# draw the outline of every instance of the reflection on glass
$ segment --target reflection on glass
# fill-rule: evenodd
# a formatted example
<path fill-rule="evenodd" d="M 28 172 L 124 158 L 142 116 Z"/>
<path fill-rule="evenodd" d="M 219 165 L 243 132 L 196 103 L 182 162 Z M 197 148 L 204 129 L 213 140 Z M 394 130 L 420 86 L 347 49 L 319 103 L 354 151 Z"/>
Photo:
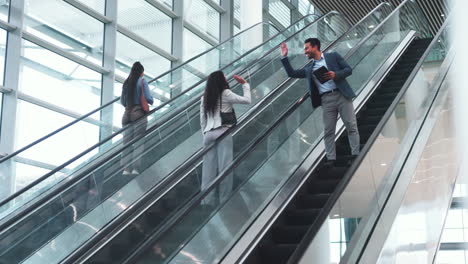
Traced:
<path fill-rule="evenodd" d="M 459 264 L 468 263 L 468 257 L 466 260 L 464 256 L 468 256 L 466 251 L 462 249 L 465 243 L 468 242 L 468 210 L 464 208 L 451 208 L 448 213 L 446 220 L 444 229 L 442 235 L 440 247 L 437 253 L 435 263 L 440 264 Z M 457 247 L 458 250 L 451 250 L 447 248 L 447 244 L 449 246 Z M 453 191 L 457 193 L 457 190 Z M 454 195 L 454 197 L 460 197 Z"/>
<path fill-rule="evenodd" d="M 6 22 L 7 20 L 8 22 L 9 7 L 10 5 L 9 0 L 5 1 L 2 1 L 0 4 L 0 19 Z"/>
<path fill-rule="evenodd" d="M 88 60 L 99 65 L 102 65 L 102 53 L 104 29 L 103 23 L 61 0 L 44 0 L 40 1 L 30 0 L 25 0 L 25 10 L 24 25 L 26 31 L 39 37 Z M 61 14 L 59 16 L 52 14 Z"/>
<path fill-rule="evenodd" d="M 184 9 L 186 16 L 186 20 L 197 27 L 202 31 L 206 33 L 210 36 L 219 41 L 220 31 L 220 14 L 208 4 L 202 0 L 193 0 L 191 1 L 184 1 Z"/>
<path fill-rule="evenodd" d="M 0 30 L 0 84 L 3 84 L 4 76 L 5 57 L 6 47 L 7 33 L 5 30 L 1 29 Z"/>
<path fill-rule="evenodd" d="M 82 115 L 100 106 L 101 90 L 101 74 L 93 71 L 72 61 L 28 41 L 23 40 L 22 51 L 22 55 L 20 63 L 20 91 L 46 102 L 78 114 Z"/>
<path fill-rule="evenodd" d="M 170 53 L 171 52 L 172 34 L 172 19 L 156 8 L 144 0 L 135 0 L 131 1 L 118 1 L 118 24 L 123 26 L 132 32 Z"/>

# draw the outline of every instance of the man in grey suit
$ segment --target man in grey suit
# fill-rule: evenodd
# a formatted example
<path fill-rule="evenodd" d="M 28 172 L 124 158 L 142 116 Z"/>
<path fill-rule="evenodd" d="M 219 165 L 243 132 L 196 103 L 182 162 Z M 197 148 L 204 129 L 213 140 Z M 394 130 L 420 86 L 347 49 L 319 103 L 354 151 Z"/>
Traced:
<path fill-rule="evenodd" d="M 293 69 L 287 56 L 288 50 L 286 43 L 281 44 L 282 63 L 289 77 L 296 78 L 306 78 L 311 97 L 312 105 L 314 108 L 322 106 L 324 127 L 324 139 L 327 158 L 326 165 L 333 166 L 336 159 L 335 134 L 337 121 L 339 113 L 344 123 L 346 128 L 351 149 L 351 155 L 355 156 L 358 155 L 360 146 L 360 139 L 354 110 L 352 100 L 356 95 L 345 78 L 352 74 L 352 69 L 342 57 L 337 52 L 325 53 L 320 52 L 320 41 L 316 38 L 310 38 L 305 40 L 304 49 L 304 54 L 313 61 L 303 68 L 298 70 Z M 312 73 L 323 66 L 329 70 L 323 76 L 325 82 L 321 83 L 319 79 Z"/>

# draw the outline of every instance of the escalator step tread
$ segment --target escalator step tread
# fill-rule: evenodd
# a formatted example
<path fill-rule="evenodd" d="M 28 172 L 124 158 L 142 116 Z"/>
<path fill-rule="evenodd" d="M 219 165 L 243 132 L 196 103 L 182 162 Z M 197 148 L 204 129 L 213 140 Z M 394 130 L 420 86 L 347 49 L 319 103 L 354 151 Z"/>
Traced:
<path fill-rule="evenodd" d="M 326 179 L 328 180 L 314 181 L 310 182 L 308 185 L 308 191 L 313 194 L 325 194 L 332 193 L 339 182 L 339 180 L 333 179 Z M 328 170 L 328 175 L 331 174 Z"/>
<path fill-rule="evenodd" d="M 295 200 L 293 203 L 295 208 L 304 209 L 321 209 L 325 204 L 328 200 L 331 195 L 332 194 L 304 194 L 296 197 L 295 196 Z"/>
<path fill-rule="evenodd" d="M 293 210 L 288 210 L 285 215 L 285 220 L 286 224 L 291 225 L 309 225 L 313 223 L 317 217 L 320 212 L 320 209 L 291 209 Z"/>
<path fill-rule="evenodd" d="M 310 227 L 310 225 L 280 225 L 273 227 L 273 241 L 278 244 L 298 244 L 302 239 Z"/>
<path fill-rule="evenodd" d="M 273 244 L 275 245 L 270 245 L 265 247 L 261 249 L 261 258 L 260 262 L 254 262 L 257 264 L 265 264 L 282 263 L 286 263 L 289 258 L 293 253 L 296 248 L 297 245 L 291 244 Z"/>

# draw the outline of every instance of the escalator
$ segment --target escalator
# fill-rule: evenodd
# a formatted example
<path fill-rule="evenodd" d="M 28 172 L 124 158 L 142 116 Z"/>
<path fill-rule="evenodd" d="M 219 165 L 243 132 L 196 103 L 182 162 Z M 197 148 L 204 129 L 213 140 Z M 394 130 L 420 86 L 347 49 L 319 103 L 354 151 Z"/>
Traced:
<path fill-rule="evenodd" d="M 78 199 L 75 199 L 71 204 L 69 199 L 65 202 L 70 205 L 71 214 L 74 218 L 75 224 L 68 229 L 69 225 L 64 227 L 67 229 L 65 235 L 61 234 L 49 242 L 50 245 L 40 248 L 34 255 L 27 259 L 27 261 L 34 262 L 56 262 L 56 259 L 63 258 L 70 250 L 65 249 L 64 247 L 70 248 L 70 243 L 66 245 L 66 242 L 70 242 L 69 238 L 79 233 L 81 237 L 74 237 L 72 243 L 82 243 L 87 239 L 86 235 L 89 234 L 89 230 L 85 230 L 91 226 L 95 229 L 101 227 L 103 221 L 109 221 L 114 220 L 109 217 L 109 212 L 105 210 L 92 210 L 91 212 L 87 211 L 78 212 L 78 217 L 77 214 L 77 205 L 88 203 L 89 208 L 95 209 L 96 208 L 101 209 L 100 206 L 96 207 L 96 200 L 91 200 L 90 198 L 97 198 L 90 195 L 97 191 L 98 191 L 100 195 L 99 199 L 106 198 L 104 202 L 108 201 L 112 202 L 115 207 L 120 207 L 120 210 L 125 209 L 130 204 L 125 201 L 115 201 L 115 199 L 123 195 L 135 194 L 135 186 L 141 189 L 145 182 L 137 182 L 129 184 L 128 186 L 134 184 L 133 189 L 123 189 L 118 181 L 110 182 L 115 185 L 108 185 L 111 187 L 106 189 L 111 191 L 112 196 L 107 193 L 102 192 L 99 188 L 89 188 L 92 183 L 88 181 L 79 186 L 81 191 L 82 191 L 81 196 L 77 196 Z M 293 102 L 297 97 L 299 92 L 303 94 L 304 90 L 292 89 L 277 89 L 275 94 L 274 92 L 275 98 L 270 98 L 262 104 L 262 107 L 274 106 L 280 108 L 292 101 Z M 179 205 L 177 203 L 183 204 L 184 200 L 179 201 L 169 194 L 173 191 L 169 189 L 167 195 L 163 198 L 166 200 L 163 205 L 172 212 L 177 211 Z M 146 223 L 158 220 L 158 217 L 164 216 L 159 212 L 155 211 L 146 218 Z M 196 183 L 192 181 L 197 179 L 193 177 L 191 178 L 186 177 L 187 181 L 180 184 L 182 189 L 188 186 L 193 187 Z M 355 30 L 356 34 L 369 31 L 368 23 L 361 26 L 363 27 L 356 27 Z M 349 46 L 348 51 L 353 46 L 349 41 L 344 40 L 335 47 L 338 48 L 343 48 Z M 255 127 L 260 121 L 264 121 L 262 115 L 251 127 Z M 135 223 L 132 228 L 142 228 L 142 223 Z M 135 243 L 135 239 L 140 239 L 142 238 L 134 235 L 132 240 L 125 241 Z M 181 198 L 190 198 L 192 194 L 188 193 Z M 166 194 L 166 190 L 161 188 L 157 190 Z M 63 226 L 58 226 L 57 229 L 53 230 L 52 234 L 58 229 L 63 229 Z M 15 251 L 11 250 L 8 256 L 13 256 Z M 36 231 L 36 234 L 41 234 L 44 229 Z M 118 235 L 116 234 L 108 233 L 112 237 Z M 302 42 L 304 36 L 300 36 L 300 41 Z M 270 115 L 271 120 L 271 113 L 267 112 L 265 116 Z M 271 100 L 275 100 L 276 103 L 271 104 Z M 128 211 L 134 207 L 134 205 L 130 206 Z M 366 21 L 374 23 L 376 21 L 372 19 L 372 21 Z M 103 170 L 99 170 L 99 172 L 105 172 L 104 168 Z M 156 218 L 149 219 L 151 215 Z M 115 253 L 119 250 L 114 251 L 114 255 L 119 255 Z M 175 179 L 174 182 L 182 181 Z M 57 202 L 64 202 L 64 200 L 60 200 Z M 22 248 L 20 247 L 14 250 L 19 250 Z M 66 211 L 63 215 L 67 216 Z M 101 235 L 101 233 L 97 233 L 97 235 Z M 55 222 L 51 221 L 52 222 L 50 226 Z M 113 208 L 106 208 L 112 210 Z M 119 213 L 123 211 L 116 211 Z M 66 197 L 65 195 L 60 198 Z M 93 177 L 91 180 L 95 180 Z M 116 184 L 118 187 L 114 187 Z M 94 229 L 93 232 L 97 232 Z M 104 231 L 102 234 L 105 235 Z"/>
<path fill-rule="evenodd" d="M 246 263 L 282 263 L 286 263 L 297 248 L 303 238 L 312 226 L 337 187 L 341 182 L 353 162 L 350 152 L 347 136 L 344 132 L 336 141 L 337 155 L 337 160 L 334 168 L 329 168 L 323 165 L 324 159 L 318 167 L 298 191 L 296 195 L 284 210 L 249 257 Z M 357 120 L 362 148 L 393 101 L 431 41 L 431 39 L 419 39 L 412 42 L 375 92 L 357 114 Z"/>
<path fill-rule="evenodd" d="M 275 205 L 281 209 L 263 230 L 257 232 L 262 235 L 242 253 L 237 252 L 228 258 L 226 263 L 239 257 L 239 263 L 423 263 L 431 261 L 434 253 L 433 246 L 438 241 L 445 214 L 450 203 L 450 195 L 456 174 L 455 164 L 447 162 L 447 158 L 438 158 L 453 152 L 448 145 L 451 132 L 445 135 L 439 131 L 433 132 L 436 138 L 426 146 L 430 156 L 414 158 L 422 152 L 423 141 L 427 139 L 428 133 L 421 132 L 426 123 L 435 122 L 430 110 L 444 88 L 440 88 L 453 58 L 447 54 L 450 48 L 447 37 L 447 21 L 433 39 L 420 39 L 413 42 L 366 103 L 358 112 L 358 122 L 361 135 L 362 154 L 354 161 L 348 156 L 350 152 L 345 133 L 337 138 L 337 151 L 341 159 L 335 168 L 324 167 L 321 161 L 309 172 L 299 188 L 295 190 L 283 205 Z M 422 170 L 418 174 L 415 170 L 418 158 Z M 441 152 L 434 155 L 434 147 L 439 144 Z M 433 167 L 429 166 L 430 157 L 444 161 L 432 161 Z M 432 218 L 427 222 L 417 222 L 425 217 Z M 441 173 L 440 165 L 447 169 Z"/>
<path fill-rule="evenodd" d="M 148 128 L 146 137 L 134 144 L 146 145 L 144 165 L 146 170 L 139 175 L 125 176 L 121 174 L 120 154 L 125 147 L 117 148 L 117 151 L 109 151 L 112 155 L 101 157 L 95 162 L 90 162 L 91 168 L 85 168 L 80 171 L 80 176 L 64 178 L 65 184 L 40 195 L 28 209 L 12 215 L 2 226 L 0 248 L 1 260 L 10 263 L 26 262 L 43 263 L 54 263 L 60 261 L 96 234 L 101 235 L 100 230 L 126 210 L 132 208 L 131 204 L 140 202 L 142 195 L 151 190 L 164 193 L 164 186 L 176 180 L 178 171 L 172 171 L 200 149 L 198 114 L 198 104 L 194 104 L 175 114 L 159 127 Z M 249 65 L 249 70 L 253 69 L 251 83 L 259 88 L 252 91 L 257 93 L 256 99 L 258 104 L 250 109 L 236 109 L 240 113 L 248 112 L 240 120 L 249 119 L 256 108 L 264 107 L 271 99 L 281 93 L 282 89 L 271 89 L 267 84 L 281 81 L 285 73 L 271 75 L 278 70 L 277 51 L 276 45 L 258 62 L 264 66 Z M 324 38 L 326 44 L 330 45 L 349 27 L 334 11 L 302 28 L 286 40 L 294 43 L 300 41 L 312 32 Z M 299 66 L 306 60 L 301 56 L 294 59 Z M 156 161 L 162 162 L 165 166 L 153 166 Z M 288 100 L 293 100 L 296 96 L 293 90 Z M 50 178 L 44 184 L 53 183 L 56 179 Z M 41 188 L 34 185 L 33 191 Z M 176 153 L 179 159 L 173 158 Z M 191 99 L 199 99 L 191 95 Z M 348 44 L 348 40 L 341 43 Z M 182 156 L 181 150 L 185 151 Z M 172 156 L 167 154 L 172 152 Z"/>
<path fill-rule="evenodd" d="M 326 169 L 322 167 L 323 150 L 307 169 L 302 167 L 304 158 L 309 159 L 312 150 L 319 147 L 321 129 L 318 110 L 312 110 L 306 94 L 284 112 L 250 150 L 245 152 L 211 184 L 209 188 L 196 196 L 188 203 L 183 205 L 175 219 L 167 222 L 165 230 L 150 236 L 152 241 L 142 245 L 140 251 L 125 259 L 122 263 L 209 263 L 216 262 L 235 263 L 245 261 L 249 263 L 285 263 L 292 255 L 306 235 L 311 239 L 315 236 L 311 228 L 321 224 L 318 216 L 328 216 L 328 210 L 340 186 L 345 186 L 346 182 L 340 182 L 348 168 L 358 166 L 346 155 L 347 149 L 342 139 L 338 140 L 340 158 L 336 168 Z M 385 37 L 375 40 L 371 37 L 365 39 L 378 44 L 366 52 L 369 56 L 360 57 L 354 66 L 352 82 L 359 95 L 359 101 L 357 105 L 362 144 L 366 142 L 374 132 L 377 124 L 397 97 L 404 90 L 400 90 L 432 40 L 430 36 L 414 40 L 410 37 L 411 31 L 424 28 L 424 18 L 420 17 L 415 18 L 420 28 L 415 25 L 402 26 L 395 28 L 395 21 L 405 21 L 414 14 L 407 11 L 415 9 L 413 1 L 406 1 L 375 30 Z M 99 259 L 85 259 L 91 263 L 103 263 L 119 250 L 126 247 L 125 241 L 146 232 L 143 227 L 163 213 L 162 205 L 151 207 L 155 204 L 149 202 L 146 214 L 139 214 L 121 236 L 119 242 Z M 233 192 L 227 200 L 221 199 L 214 207 L 203 202 L 206 197 L 219 191 L 223 182 L 232 176 L 236 183 Z M 282 195 L 280 188 L 299 176 L 305 180 L 299 183 L 300 188 L 294 189 L 286 196 Z M 255 226 L 256 221 L 269 221 L 261 218 L 261 214 L 270 214 L 274 216 L 267 226 L 261 225 Z M 369 67 L 381 72 L 381 76 L 373 77 L 375 72 L 367 72 Z M 176 200 L 184 191 L 174 194 L 168 201 Z M 392 42 L 387 37 L 396 35 L 398 41 Z M 277 197 L 283 204 L 273 203 Z M 189 183 L 185 188 L 186 194 L 191 187 Z M 367 154 L 364 150 L 357 161 Z M 255 230 L 256 234 L 249 234 L 248 230 Z M 257 230 L 258 226 L 265 229 Z M 352 57 L 347 60 L 354 61 Z"/>
<path fill-rule="evenodd" d="M 69 262 L 105 263 L 109 261 L 117 263 L 134 263 L 138 259 L 143 263 L 166 263 L 176 256 L 179 251 L 183 254 L 188 252 L 183 247 L 188 245 L 191 238 L 199 231 L 199 227 L 204 225 L 208 219 L 212 218 L 219 208 L 204 205 L 202 201 L 208 193 L 199 193 L 198 183 L 201 166 L 199 159 L 192 168 L 181 170 L 179 174 L 184 175 L 165 195 L 149 195 L 140 208 L 127 217 L 132 222 L 128 223 L 118 223 L 114 230 L 121 230 L 118 232 L 110 232 L 110 236 L 105 239 L 113 241 L 102 244 L 92 245 L 95 255 L 77 254 L 77 257 L 68 259 Z M 363 38 L 367 41 L 364 45 L 359 47 L 358 57 L 350 56 L 348 60 L 356 63 L 353 68 L 358 71 L 351 82 L 360 90 L 365 86 L 374 72 L 368 69 L 380 68 L 390 53 L 394 52 L 401 45 L 406 45 L 411 38 L 411 30 L 405 29 L 401 31 L 400 38 L 390 41 L 385 38 L 392 27 L 391 20 L 386 21 L 391 21 L 378 28 L 370 37 Z M 256 150 L 254 152 L 244 151 L 239 155 L 243 166 L 239 166 L 239 160 L 234 166 L 243 168 L 234 171 L 236 186 L 241 187 L 249 179 L 247 174 L 257 171 L 277 149 L 284 139 L 278 139 L 288 135 L 290 129 L 286 123 L 285 130 L 271 136 L 265 142 L 264 137 L 255 140 L 254 145 Z M 293 127 L 296 122 L 302 123 L 312 112 L 310 104 L 302 104 L 303 99 L 293 105 L 300 105 L 302 109 L 297 111 L 299 121 L 291 121 Z M 304 84 L 300 82 L 284 83 L 288 91 L 304 88 Z M 125 251 L 136 245 L 139 250 L 126 257 Z M 282 104 L 268 103 L 271 108 L 262 111 L 275 109 Z M 255 124 L 266 123 L 261 117 L 254 121 Z M 244 209 L 253 204 L 247 203 L 236 210 Z M 314 111 L 311 119 L 315 119 L 320 112 Z M 316 126 L 315 131 L 319 136 L 321 128 Z M 191 244 L 200 246 L 204 242 L 198 241 Z M 142 237 L 148 240 L 139 245 Z M 295 155 L 304 154 L 297 150 Z M 220 205 L 227 201 L 220 199 Z M 230 217 L 222 217 L 228 222 Z M 175 229 L 167 228 L 167 223 Z M 213 187 L 206 192 L 215 191 Z M 278 170 L 278 172 L 284 171 L 285 167 Z M 285 121 L 280 118 L 276 122 Z M 197 259 L 203 262 L 203 257 Z M 174 217 L 167 216 L 174 213 Z M 224 175 L 233 173 L 224 172 Z M 287 116 L 286 112 L 281 116 Z M 319 125 L 315 121 L 313 125 Z M 301 151 L 307 151 L 306 147 Z M 203 254 L 210 250 L 206 249 Z M 206 262 L 214 261 L 211 259 Z"/>

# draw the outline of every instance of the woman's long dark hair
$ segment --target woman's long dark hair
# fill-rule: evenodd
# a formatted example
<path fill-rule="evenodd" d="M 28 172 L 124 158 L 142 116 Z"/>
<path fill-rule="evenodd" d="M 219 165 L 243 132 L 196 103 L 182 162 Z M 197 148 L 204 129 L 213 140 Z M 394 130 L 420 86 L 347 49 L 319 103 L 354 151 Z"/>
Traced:
<path fill-rule="evenodd" d="M 222 92 L 226 89 L 229 89 L 229 85 L 222 71 L 215 71 L 209 75 L 207 81 L 203 99 L 205 114 L 205 119 L 208 112 L 213 114 L 219 104 L 220 106 Z"/>
<path fill-rule="evenodd" d="M 140 77 L 144 71 L 144 68 L 142 64 L 138 61 L 133 64 L 131 71 L 128 77 L 125 81 L 123 87 L 123 91 L 122 93 L 124 97 L 125 95 L 127 106 L 129 106 L 133 105 L 135 95 L 137 86 L 137 82 Z"/>

